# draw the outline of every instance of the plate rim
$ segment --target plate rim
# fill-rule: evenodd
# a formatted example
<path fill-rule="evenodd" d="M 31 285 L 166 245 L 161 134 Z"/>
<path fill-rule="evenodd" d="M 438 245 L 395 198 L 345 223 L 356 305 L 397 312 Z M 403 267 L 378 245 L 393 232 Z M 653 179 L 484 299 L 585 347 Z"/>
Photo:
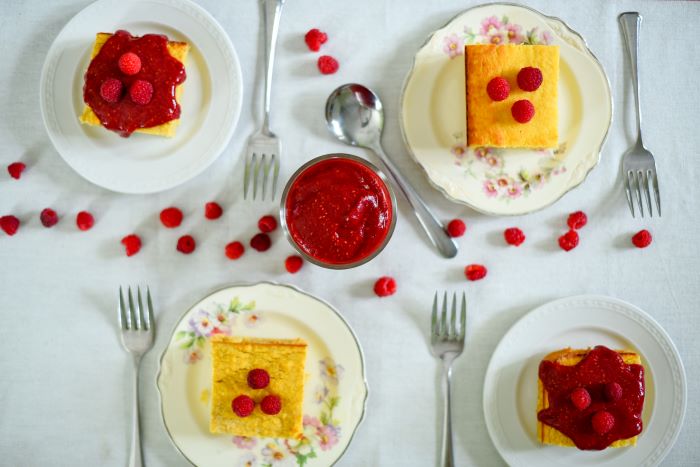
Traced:
<path fill-rule="evenodd" d="M 362 384 L 365 390 L 364 398 L 362 402 L 362 412 L 351 434 L 345 447 L 338 455 L 331 465 L 332 466 L 341 460 L 351 445 L 358 430 L 365 420 L 370 389 L 367 380 L 366 368 L 364 351 L 354 330 L 338 310 L 327 301 L 303 290 L 299 287 L 292 284 L 273 281 L 264 280 L 255 282 L 236 282 L 215 288 L 199 299 L 194 302 L 180 314 L 168 335 L 169 337 L 158 359 L 158 366 L 154 381 L 158 399 L 162 424 L 168 434 L 168 438 L 173 447 L 193 466 L 197 466 L 180 448 L 175 441 L 166 423 L 161 389 L 159 384 L 163 368 L 163 361 L 168 350 L 173 337 L 178 327 L 187 314 L 194 308 L 196 304 L 215 294 L 230 289 L 244 287 L 254 287 L 260 285 L 266 285 L 287 288 L 320 302 L 333 311 L 336 316 L 346 327 L 352 336 L 360 355 L 360 359 L 362 378 Z"/>
<path fill-rule="evenodd" d="M 653 465 L 659 465 L 675 445 L 683 427 L 687 406 L 687 376 L 681 355 L 667 331 L 649 314 L 634 304 L 618 298 L 601 294 L 579 294 L 559 298 L 548 301 L 530 310 L 517 320 L 503 335 L 494 349 L 486 369 L 483 386 L 482 407 L 487 431 L 494 447 L 504 461 L 509 462 L 504 456 L 502 450 L 502 445 L 496 441 L 495 430 L 492 418 L 487 417 L 487 408 L 490 404 L 489 394 L 486 390 L 486 386 L 492 379 L 494 360 L 496 354 L 505 340 L 527 319 L 532 319 L 531 316 L 537 313 L 541 313 L 548 308 L 572 301 L 593 300 L 601 301 L 624 307 L 643 319 L 655 329 L 671 350 L 671 354 L 664 354 L 667 358 L 672 356 L 677 364 L 680 377 L 680 394 L 681 398 L 680 415 L 676 424 L 676 428 L 669 441 L 655 461 Z M 651 334 L 654 341 L 661 345 L 661 341 Z"/>
<path fill-rule="evenodd" d="M 231 69 L 238 78 L 238 84 L 232 86 L 233 94 L 238 96 L 233 103 L 231 124 L 221 142 L 221 146 L 212 152 L 212 156 L 196 170 L 189 173 L 186 177 L 167 183 L 161 183 L 156 187 L 129 189 L 110 187 L 89 178 L 70 163 L 58 148 L 55 135 L 48 120 L 48 104 L 44 97 L 49 85 L 53 82 L 54 76 L 53 71 L 63 50 L 58 49 L 57 39 L 63 34 L 75 19 L 85 11 L 92 8 L 99 8 L 99 4 L 112 2 L 116 0 L 97 0 L 83 7 L 66 22 L 54 38 L 45 56 L 40 73 L 39 86 L 39 105 L 44 129 L 50 140 L 53 148 L 68 166 L 83 179 L 98 187 L 115 193 L 130 194 L 147 194 L 160 193 L 177 187 L 195 178 L 207 169 L 222 155 L 229 144 L 238 125 L 242 108 L 243 96 L 243 76 L 238 55 L 229 35 L 220 23 L 201 5 L 191 0 L 149 0 L 154 3 L 172 6 L 183 5 L 196 11 L 208 21 L 208 25 L 218 32 L 222 43 L 231 55 Z M 121 0 L 136 3 L 142 3 L 137 0 Z M 49 81 L 49 73 L 52 79 Z"/>
<path fill-rule="evenodd" d="M 399 124 L 402 141 L 412 160 L 420 167 L 421 171 L 431 186 L 444 196 L 448 201 L 468 207 L 479 213 L 491 216 L 511 217 L 535 213 L 551 206 L 560 200 L 568 193 L 581 185 L 599 164 L 602 156 L 602 150 L 609 136 L 614 114 L 614 101 L 609 77 L 597 56 L 593 53 L 584 37 L 558 16 L 544 14 L 538 10 L 526 5 L 507 2 L 491 2 L 470 7 L 456 14 L 440 27 L 431 32 L 417 50 L 402 84 L 399 102 L 400 115 Z M 403 111 L 405 103 L 406 91 L 409 82 L 414 73 L 418 55 L 433 39 L 438 32 L 444 29 L 461 16 L 473 10 L 494 6 L 517 7 L 543 17 L 547 22 L 554 21 L 561 23 L 569 32 L 580 39 L 587 52 L 600 69 L 606 85 L 610 108 L 610 117 L 607 123 L 607 127 L 598 147 L 593 151 L 597 153 L 596 161 L 586 172 L 579 182 L 569 187 L 557 197 L 548 203 L 540 207 L 521 212 L 506 213 L 489 211 L 466 201 L 458 199 L 450 195 L 444 188 L 433 181 L 426 168 L 418 159 L 408 141 L 404 124 Z"/>

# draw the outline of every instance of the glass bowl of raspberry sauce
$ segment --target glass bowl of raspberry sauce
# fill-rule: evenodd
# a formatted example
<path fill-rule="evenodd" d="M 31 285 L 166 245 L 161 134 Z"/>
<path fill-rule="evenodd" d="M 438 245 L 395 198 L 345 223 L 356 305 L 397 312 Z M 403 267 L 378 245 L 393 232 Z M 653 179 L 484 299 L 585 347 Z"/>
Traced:
<path fill-rule="evenodd" d="M 280 220 L 290 244 L 307 260 L 322 267 L 333 269 L 348 269 L 368 262 L 382 251 L 391 238 L 396 223 L 397 211 L 395 195 L 384 174 L 374 165 L 362 158 L 346 154 L 328 154 L 314 159 L 301 166 L 291 177 L 283 191 L 280 209 Z"/>

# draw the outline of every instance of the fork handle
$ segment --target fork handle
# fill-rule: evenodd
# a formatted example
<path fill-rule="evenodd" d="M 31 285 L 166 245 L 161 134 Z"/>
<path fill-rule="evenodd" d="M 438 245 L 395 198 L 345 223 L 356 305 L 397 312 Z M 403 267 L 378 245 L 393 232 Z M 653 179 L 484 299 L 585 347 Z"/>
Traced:
<path fill-rule="evenodd" d="M 444 410 L 442 436 L 441 459 L 440 467 L 454 467 L 453 442 L 451 415 L 451 361 L 444 361 Z"/>
<path fill-rule="evenodd" d="M 638 58 L 639 36 L 642 20 L 642 16 L 636 12 L 626 12 L 619 15 L 619 20 L 623 33 L 630 61 L 636 108 L 636 112 L 638 131 L 638 144 L 642 146 L 642 121 L 640 97 L 640 87 L 638 69 Z"/>
<path fill-rule="evenodd" d="M 265 81 L 264 104 L 264 110 L 263 133 L 267 135 L 271 134 L 269 123 L 270 119 L 271 97 L 271 88 L 276 47 L 281 10 L 285 0 L 263 0 L 264 13 L 263 16 L 263 25 L 265 40 L 266 51 L 265 58 Z"/>
<path fill-rule="evenodd" d="M 139 380 L 140 356 L 135 356 L 133 362 L 133 386 L 132 409 L 132 428 L 130 452 L 128 466 L 131 467 L 143 467 L 142 454 L 142 449 L 140 435 L 139 397 Z"/>

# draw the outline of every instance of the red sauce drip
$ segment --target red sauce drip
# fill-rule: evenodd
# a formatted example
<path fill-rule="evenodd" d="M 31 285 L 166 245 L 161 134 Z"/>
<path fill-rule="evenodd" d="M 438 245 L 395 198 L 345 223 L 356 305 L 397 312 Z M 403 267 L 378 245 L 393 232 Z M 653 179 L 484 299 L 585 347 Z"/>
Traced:
<path fill-rule="evenodd" d="M 538 420 L 560 431 L 573 440 L 578 448 L 584 450 L 601 450 L 607 448 L 613 442 L 638 435 L 643 430 L 641 417 L 645 392 L 643 366 L 635 364 L 625 364 L 618 353 L 603 346 L 597 346 L 586 355 L 576 366 L 566 366 L 550 361 L 541 361 L 539 368 L 539 377 L 548 393 L 549 407 L 538 412 Z M 612 430 L 604 434 L 598 434 L 593 430 L 591 419 L 594 414 L 602 410 L 608 411 L 614 416 L 615 422 Z M 583 387 L 591 394 L 592 403 L 585 410 L 578 410 L 571 402 L 570 395 L 573 390 Z M 606 399 L 604 390 L 605 384 L 617 382 L 622 388 L 622 397 L 614 402 Z"/>
<path fill-rule="evenodd" d="M 367 167 L 358 162 L 343 157 L 324 160 L 308 168 L 298 176 L 288 192 L 286 204 L 286 223 L 291 237 L 306 254 L 324 263 L 340 265 L 356 262 L 372 254 L 384 241 L 391 227 L 393 213 L 390 194 L 383 180 Z"/>
<path fill-rule="evenodd" d="M 85 74 L 84 95 L 84 102 L 90 106 L 104 127 L 127 137 L 137 129 L 153 127 L 179 118 L 181 110 L 175 96 L 176 87 L 187 79 L 184 64 L 171 56 L 167 48 L 168 37 L 161 35 L 149 34 L 136 38 L 126 31 L 119 30 L 107 40 L 90 64 Z M 135 104 L 128 96 L 128 88 L 135 80 L 145 80 L 151 83 L 154 89 L 152 100 L 146 105 Z M 109 78 L 119 79 L 124 84 L 124 94 L 119 102 L 113 103 L 106 102 L 100 95 L 100 86 Z M 121 72 L 118 65 L 119 56 L 130 51 L 139 56 L 142 66 L 137 74 L 129 76 Z"/>

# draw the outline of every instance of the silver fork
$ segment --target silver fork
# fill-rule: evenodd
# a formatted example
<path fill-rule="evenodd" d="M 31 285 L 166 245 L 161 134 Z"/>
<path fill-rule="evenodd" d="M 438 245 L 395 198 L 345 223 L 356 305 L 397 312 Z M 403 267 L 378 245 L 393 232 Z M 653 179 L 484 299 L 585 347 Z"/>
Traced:
<path fill-rule="evenodd" d="M 445 292 L 442 303 L 440 320 L 438 317 L 438 293 L 436 292 L 433 304 L 431 322 L 431 351 L 434 356 L 442 360 L 444 373 L 444 412 L 442 436 L 441 465 L 445 467 L 454 467 L 452 426 L 451 421 L 451 367 L 454 359 L 462 353 L 464 346 L 466 326 L 466 298 L 464 292 L 462 296 L 460 317 L 457 323 L 457 295 L 453 294 L 451 306 L 451 316 L 448 324 L 447 311 L 448 307 L 447 292 Z"/>
<path fill-rule="evenodd" d="M 124 347 L 133 357 L 134 376 L 133 381 L 132 427 L 131 448 L 128 467 L 139 467 L 143 466 L 139 424 L 139 402 L 138 393 L 139 369 L 142 356 L 152 348 L 155 334 L 155 323 L 153 319 L 153 307 L 149 288 L 146 289 L 146 308 L 143 302 L 140 288 L 137 288 L 136 299 L 135 301 L 130 287 L 128 288 L 126 304 L 121 285 L 119 289 L 118 311 L 122 343 Z"/>
<path fill-rule="evenodd" d="M 653 154 L 644 146 L 642 138 L 642 120 L 640 98 L 640 91 L 637 60 L 638 56 L 639 35 L 642 19 L 638 12 L 627 12 L 619 15 L 619 19 L 625 40 L 631 65 L 638 131 L 638 135 L 635 145 L 624 154 L 622 164 L 626 195 L 629 207 L 633 216 L 635 217 L 634 199 L 636 199 L 641 217 L 644 218 L 644 209 L 642 199 L 642 191 L 646 200 L 649 215 L 653 218 L 653 213 L 650 184 L 653 189 L 658 215 L 661 216 L 661 205 L 657 173 Z"/>
<path fill-rule="evenodd" d="M 263 16 L 263 26 L 266 46 L 265 67 L 264 118 L 262 128 L 253 133 L 248 142 L 244 173 L 244 199 L 247 199 L 248 191 L 252 176 L 253 191 L 252 196 L 254 201 L 258 191 L 258 182 L 262 177 L 262 189 L 261 200 L 265 199 L 268 180 L 272 171 L 272 199 L 274 201 L 280 164 L 281 144 L 280 139 L 269 129 L 271 100 L 270 101 L 273 69 L 281 10 L 285 0 L 263 0 L 264 11 Z"/>

